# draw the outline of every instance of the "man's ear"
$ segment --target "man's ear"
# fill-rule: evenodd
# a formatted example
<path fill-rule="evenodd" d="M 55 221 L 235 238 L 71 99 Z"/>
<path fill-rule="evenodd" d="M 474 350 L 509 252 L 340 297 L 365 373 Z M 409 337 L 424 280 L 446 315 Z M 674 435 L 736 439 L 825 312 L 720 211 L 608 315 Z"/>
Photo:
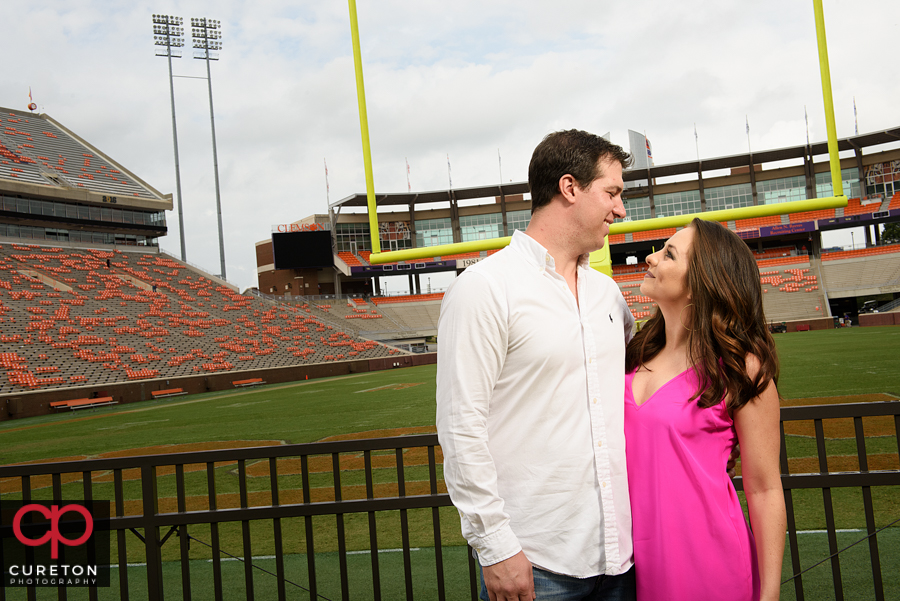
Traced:
<path fill-rule="evenodd" d="M 578 186 L 576 179 L 570 174 L 565 174 L 560 179 L 558 183 L 558 189 L 566 203 L 571 204 L 575 202 L 575 190 Z"/>

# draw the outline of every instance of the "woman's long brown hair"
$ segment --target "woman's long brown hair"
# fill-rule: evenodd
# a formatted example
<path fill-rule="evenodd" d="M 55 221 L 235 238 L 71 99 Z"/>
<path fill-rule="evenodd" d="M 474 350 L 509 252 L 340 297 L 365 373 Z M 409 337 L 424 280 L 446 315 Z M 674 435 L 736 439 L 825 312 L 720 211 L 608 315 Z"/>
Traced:
<path fill-rule="evenodd" d="M 689 359 L 698 374 L 699 387 L 694 396 L 701 407 L 712 407 L 727 397 L 728 410 L 734 411 L 762 393 L 770 381 L 777 381 L 779 369 L 776 349 L 764 316 L 759 270 L 753 255 L 743 240 L 717 222 L 694 219 L 689 227 L 694 227 L 694 239 L 688 258 L 687 282 L 693 304 L 691 314 L 690 333 L 688 337 Z M 634 337 L 626 350 L 626 371 L 631 372 L 657 355 L 666 346 L 665 321 L 661 311 L 657 311 Z M 749 354 L 756 355 L 760 364 L 758 371 L 752 379 L 747 372 L 746 358 Z"/>

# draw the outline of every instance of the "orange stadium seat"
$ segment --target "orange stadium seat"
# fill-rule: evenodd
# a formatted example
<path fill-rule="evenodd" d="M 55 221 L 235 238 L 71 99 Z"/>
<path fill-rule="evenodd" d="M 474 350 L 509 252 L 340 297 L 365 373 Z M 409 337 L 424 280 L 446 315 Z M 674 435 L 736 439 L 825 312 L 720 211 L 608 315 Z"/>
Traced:
<path fill-rule="evenodd" d="M 314 331 L 345 334 L 338 323 L 352 325 L 340 315 L 329 318 L 327 308 L 315 316 L 294 306 L 272 305 L 218 284 L 164 255 L 101 250 L 72 250 L 17 244 L 0 247 L 0 270 L 13 273 L 0 281 L 0 320 L 4 320 L 0 340 L 0 367 L 4 367 L 7 378 L 0 378 L 0 395 L 19 391 L 186 376 L 198 372 L 231 371 L 239 359 L 242 370 L 322 362 L 326 346 L 312 340 L 302 353 L 291 346 L 292 336 Z M 354 358 L 377 358 L 397 354 L 383 344 L 362 340 L 347 332 L 347 340 L 364 345 L 353 349 Z M 45 282 L 60 282 L 72 291 L 51 293 L 52 286 L 17 272 L 23 268 L 41 274 Z M 358 319 L 381 319 L 380 313 L 362 308 Z M 33 319 L 14 318 L 10 309 Z"/>
<path fill-rule="evenodd" d="M 799 213 L 791 213 L 789 218 L 791 223 L 796 223 L 827 219 L 831 219 L 835 217 L 835 209 L 827 209 L 825 210 L 811 211 Z"/>
<path fill-rule="evenodd" d="M 781 224 L 781 217 L 777 215 L 771 216 L 738 220 L 735 221 L 736 228 L 738 231 L 752 229 L 757 229 L 761 227 L 773 226 Z"/>
<path fill-rule="evenodd" d="M 888 210 L 893 210 L 900 209 L 900 191 L 894 193 L 888 206 Z"/>
<path fill-rule="evenodd" d="M 633 241 L 650 240 L 665 240 L 675 234 L 677 228 L 666 228 L 662 229 L 642 232 L 635 232 L 633 235 Z"/>
<path fill-rule="evenodd" d="M 891 245 L 878 246 L 869 248 L 846 251 L 830 252 L 822 254 L 822 260 L 825 261 L 872 256 L 900 252 L 900 244 L 893 244 Z"/>

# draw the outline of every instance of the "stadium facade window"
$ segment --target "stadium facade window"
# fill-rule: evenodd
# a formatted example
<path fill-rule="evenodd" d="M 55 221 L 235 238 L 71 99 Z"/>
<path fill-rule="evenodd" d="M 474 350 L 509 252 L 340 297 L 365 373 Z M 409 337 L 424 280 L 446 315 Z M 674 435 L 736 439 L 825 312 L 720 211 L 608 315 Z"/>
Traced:
<path fill-rule="evenodd" d="M 531 215 L 531 210 L 507 211 L 507 230 L 510 237 L 514 231 L 525 231 L 530 223 Z"/>
<path fill-rule="evenodd" d="M 900 160 L 890 162 L 878 163 L 864 167 L 864 171 L 866 184 L 866 194 L 882 194 L 886 200 L 890 198 L 896 193 L 900 191 Z"/>
<path fill-rule="evenodd" d="M 380 247 L 383 252 L 387 252 L 412 248 L 412 243 L 408 221 L 382 221 L 379 223 L 380 233 Z"/>
<path fill-rule="evenodd" d="M 107 222 L 143 225 L 166 225 L 165 211 L 152 212 L 106 207 L 97 208 L 58 202 L 33 199 L 24 199 L 5 196 L 0 204 L 2 210 L 43 216 L 91 220 L 98 220 Z"/>
<path fill-rule="evenodd" d="M 844 194 L 849 198 L 860 198 L 860 194 L 859 173 L 856 167 L 841 170 L 842 185 Z M 833 191 L 831 173 L 827 172 L 816 173 L 815 177 L 816 189 L 816 195 L 819 199 L 833 196 Z"/>
<path fill-rule="evenodd" d="M 369 225 L 366 223 L 337 223 L 335 233 L 336 246 L 338 251 L 355 252 L 363 250 L 372 251 L 371 239 L 369 233 Z"/>
<path fill-rule="evenodd" d="M 699 190 L 691 190 L 687 191 L 662 194 L 654 196 L 654 201 L 656 208 L 656 217 L 662 217 L 694 213 L 699 213 L 701 209 L 700 195 Z"/>
<path fill-rule="evenodd" d="M 795 176 L 790 177 L 757 182 L 757 189 L 759 204 L 777 204 L 807 199 L 805 180 L 804 176 Z"/>
<path fill-rule="evenodd" d="M 71 219 L 84 219 L 104 221 L 112 223 L 128 223 L 140 225 L 166 225 L 166 211 L 136 211 L 111 207 L 90 207 L 46 200 L 41 200 L 4 196 L 0 206 L 5 211 L 52 217 L 65 217 Z"/>
<path fill-rule="evenodd" d="M 434 246 L 453 243 L 452 227 L 450 218 L 438 218 L 440 219 L 420 220 L 415 220 L 416 238 L 416 246 L 420 248 L 423 247 Z"/>
<path fill-rule="evenodd" d="M 753 205 L 752 192 L 752 188 L 750 183 L 739 184 L 709 188 L 705 189 L 705 194 L 707 210 L 718 210 L 747 207 Z"/>
<path fill-rule="evenodd" d="M 626 219 L 630 221 L 634 221 L 644 219 L 649 219 L 651 216 L 649 197 L 645 196 L 644 197 L 622 198 L 626 213 Z M 623 222 L 625 220 L 616 218 L 615 222 Z"/>
<path fill-rule="evenodd" d="M 461 234 L 463 242 L 482 240 L 502 237 L 502 216 L 499 212 L 481 215 L 461 216 L 460 221 Z"/>
<path fill-rule="evenodd" d="M 76 231 L 72 231 L 61 229 L 14 225 L 0 223 L 0 236 L 31 240 L 65 241 L 77 243 L 115 245 L 144 246 L 154 247 L 158 246 L 158 238 L 139 235 Z"/>

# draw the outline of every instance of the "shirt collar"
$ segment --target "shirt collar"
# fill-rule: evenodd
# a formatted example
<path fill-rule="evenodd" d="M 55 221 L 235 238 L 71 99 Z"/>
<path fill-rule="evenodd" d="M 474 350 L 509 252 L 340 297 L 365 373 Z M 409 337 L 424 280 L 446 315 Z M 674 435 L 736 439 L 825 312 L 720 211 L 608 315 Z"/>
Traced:
<path fill-rule="evenodd" d="M 532 262 L 543 270 L 549 269 L 555 272 L 555 260 L 546 248 L 544 248 L 541 244 L 521 230 L 515 230 L 509 246 L 526 256 L 529 261 Z M 581 269 L 585 269 L 590 268 L 589 253 L 585 253 L 579 259 L 577 267 Z"/>

